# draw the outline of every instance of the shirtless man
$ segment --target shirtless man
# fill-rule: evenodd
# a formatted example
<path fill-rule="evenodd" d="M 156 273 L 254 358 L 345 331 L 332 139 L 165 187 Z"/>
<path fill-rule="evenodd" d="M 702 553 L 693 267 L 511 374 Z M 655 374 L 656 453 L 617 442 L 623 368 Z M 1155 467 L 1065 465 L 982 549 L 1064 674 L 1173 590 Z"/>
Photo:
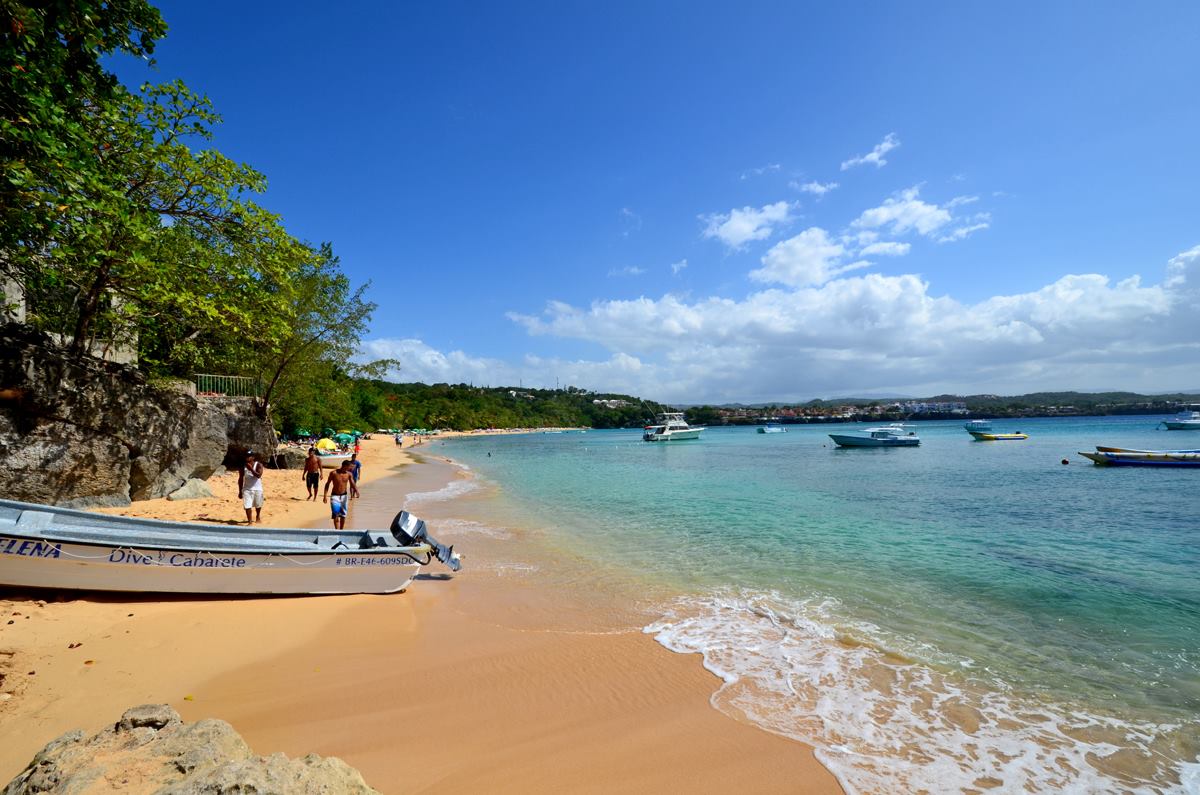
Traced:
<path fill-rule="evenodd" d="M 334 529 L 344 529 L 348 507 L 348 502 L 351 496 L 358 497 L 359 491 L 353 479 L 349 461 L 343 461 L 342 465 L 337 469 L 331 472 L 326 482 L 322 501 L 330 504 Z M 329 496 L 332 486 L 332 497 Z"/>
<path fill-rule="evenodd" d="M 245 463 L 239 473 L 238 482 L 238 493 L 243 502 L 247 524 L 252 523 L 252 508 L 254 515 L 253 521 L 261 523 L 261 511 L 264 500 L 264 492 L 261 479 L 263 474 L 263 464 L 259 461 L 255 452 L 251 450 L 246 453 Z"/>
<path fill-rule="evenodd" d="M 320 485 L 320 473 L 321 465 L 315 449 L 310 446 L 303 470 L 302 477 L 306 485 L 308 493 L 306 500 L 310 499 L 314 501 L 317 499 Z"/>

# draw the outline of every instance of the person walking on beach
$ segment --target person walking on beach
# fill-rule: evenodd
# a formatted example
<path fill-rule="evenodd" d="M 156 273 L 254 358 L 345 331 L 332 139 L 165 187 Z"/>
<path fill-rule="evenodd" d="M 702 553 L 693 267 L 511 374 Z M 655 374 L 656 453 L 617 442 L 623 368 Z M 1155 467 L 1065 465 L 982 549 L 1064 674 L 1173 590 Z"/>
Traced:
<path fill-rule="evenodd" d="M 357 485 L 361 475 L 362 464 L 360 460 L 358 460 L 358 454 L 354 453 L 351 457 L 350 462 L 350 467 L 354 483 Z"/>
<path fill-rule="evenodd" d="M 302 477 L 306 485 L 308 495 L 306 501 L 310 499 L 314 501 L 317 499 L 320 487 L 320 461 L 315 448 L 310 446 L 303 470 Z"/>
<path fill-rule="evenodd" d="M 322 501 L 330 504 L 334 529 L 344 529 L 348 508 L 348 502 L 351 496 L 358 497 L 359 493 L 350 469 L 349 461 L 344 461 L 339 468 L 331 472 L 326 482 Z"/>
<path fill-rule="evenodd" d="M 254 522 L 261 523 L 261 511 L 264 501 L 264 492 L 262 483 L 263 465 L 258 459 L 257 454 L 251 450 L 247 452 L 245 462 L 239 473 L 238 484 L 238 494 L 242 500 L 245 511 L 247 524 Z"/>

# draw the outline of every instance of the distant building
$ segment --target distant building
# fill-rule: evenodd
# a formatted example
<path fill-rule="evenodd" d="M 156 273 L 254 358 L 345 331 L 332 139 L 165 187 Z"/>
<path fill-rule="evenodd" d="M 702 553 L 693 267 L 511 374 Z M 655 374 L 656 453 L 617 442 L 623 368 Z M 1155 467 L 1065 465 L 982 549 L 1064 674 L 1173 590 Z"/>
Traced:
<path fill-rule="evenodd" d="M 631 405 L 631 402 L 621 399 L 593 399 L 593 404 L 605 407 L 605 408 L 614 409 Z"/>

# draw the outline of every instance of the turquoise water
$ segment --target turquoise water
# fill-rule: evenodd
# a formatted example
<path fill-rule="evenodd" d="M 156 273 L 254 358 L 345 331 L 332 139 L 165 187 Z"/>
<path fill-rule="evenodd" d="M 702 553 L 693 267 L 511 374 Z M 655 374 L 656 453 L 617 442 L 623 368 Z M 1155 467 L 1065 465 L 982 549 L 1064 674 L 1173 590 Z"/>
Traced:
<path fill-rule="evenodd" d="M 997 421 L 996 431 L 1024 430 L 1027 442 L 974 442 L 957 422 L 917 423 L 920 448 L 838 450 L 825 435 L 854 426 L 789 426 L 787 434 L 757 434 L 753 428 L 709 429 L 701 441 L 647 445 L 634 430 L 462 439 L 443 449 L 491 481 L 586 560 L 632 562 L 661 604 L 647 631 L 670 649 L 703 653 L 707 665 L 726 681 L 714 703 L 774 731 L 808 741 L 849 789 L 864 791 L 1199 791 L 1200 728 L 1200 470 L 1098 468 L 1074 453 L 1102 444 L 1138 448 L 1200 447 L 1200 433 L 1155 431 L 1156 417 Z"/>

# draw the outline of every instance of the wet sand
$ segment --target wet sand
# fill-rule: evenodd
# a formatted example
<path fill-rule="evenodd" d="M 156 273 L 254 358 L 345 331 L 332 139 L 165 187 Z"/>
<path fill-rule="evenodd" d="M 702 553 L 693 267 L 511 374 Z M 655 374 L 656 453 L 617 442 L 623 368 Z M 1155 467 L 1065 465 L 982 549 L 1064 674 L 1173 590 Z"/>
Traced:
<path fill-rule="evenodd" d="M 701 667 L 700 657 L 671 654 L 631 625 L 590 632 L 604 621 L 540 621 L 539 616 L 554 616 L 572 596 L 540 585 L 535 577 L 508 579 L 482 566 L 472 575 L 472 540 L 451 537 L 467 555 L 465 572 L 450 578 L 433 566 L 402 596 L 150 600 L 100 596 L 46 604 L 0 592 L 0 669 L 5 675 L 0 703 L 0 782 L 17 774 L 43 744 L 74 727 L 94 731 L 135 703 L 168 702 L 189 720 L 215 716 L 231 722 L 257 752 L 341 756 L 381 792 L 660 791 L 841 792 L 836 781 L 815 759 L 809 748 L 725 716 L 709 704 L 719 681 Z M 467 474 L 444 465 L 405 466 L 424 457 L 400 454 L 389 437 L 364 444 L 364 498 L 352 511 L 351 522 L 380 522 L 403 503 L 405 493 L 434 491 Z M 293 511 L 263 512 L 275 525 L 291 517 L 320 523 L 327 514 L 299 499 Z M 287 492 L 268 482 L 268 509 Z M 210 510 L 240 511 L 231 495 Z"/>

